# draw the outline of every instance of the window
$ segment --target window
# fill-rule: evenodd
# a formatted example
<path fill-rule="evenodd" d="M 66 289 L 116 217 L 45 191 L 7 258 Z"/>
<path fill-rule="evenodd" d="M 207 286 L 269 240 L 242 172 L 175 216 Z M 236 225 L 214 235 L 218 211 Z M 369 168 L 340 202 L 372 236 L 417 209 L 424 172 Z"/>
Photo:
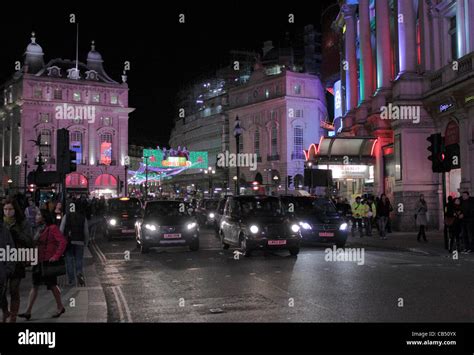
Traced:
<path fill-rule="evenodd" d="M 256 98 L 258 97 L 258 90 L 255 90 L 253 93 L 253 97 Z"/>
<path fill-rule="evenodd" d="M 281 88 L 279 84 L 276 86 L 276 95 L 279 95 L 281 92 Z"/>
<path fill-rule="evenodd" d="M 81 163 L 82 159 L 82 133 L 79 131 L 72 131 L 70 135 L 70 150 L 75 151 L 76 153 L 76 158 L 75 162 L 78 166 Z"/>
<path fill-rule="evenodd" d="M 99 103 L 100 101 L 100 94 L 98 93 L 93 93 L 92 96 L 92 102 Z"/>
<path fill-rule="evenodd" d="M 42 129 L 40 133 L 40 142 L 41 146 L 40 147 L 40 151 L 43 157 L 48 159 L 51 155 L 51 143 L 52 145 L 51 138 L 51 131 L 48 129 Z"/>
<path fill-rule="evenodd" d="M 301 94 L 301 86 L 300 84 L 296 84 L 295 86 L 294 84 L 294 94 L 299 95 Z"/>
<path fill-rule="evenodd" d="M 50 117 L 48 113 L 40 113 L 40 122 L 43 123 L 49 123 L 50 121 Z"/>
<path fill-rule="evenodd" d="M 449 34 L 451 42 L 451 59 L 453 60 L 458 59 L 457 42 L 457 36 L 456 25 L 457 27 L 456 20 L 456 16 L 453 16 L 450 20 L 450 25 Z"/>
<path fill-rule="evenodd" d="M 110 103 L 112 104 L 116 104 L 118 103 L 118 99 L 117 95 L 113 94 L 112 94 L 110 98 Z"/>
<path fill-rule="evenodd" d="M 81 93 L 79 92 L 74 92 L 73 95 L 73 100 L 76 101 L 81 101 Z"/>
<path fill-rule="evenodd" d="M 104 133 L 100 135 L 100 164 L 109 165 L 111 164 L 112 160 L 112 134 L 110 133 Z"/>
<path fill-rule="evenodd" d="M 277 137 L 278 131 L 277 126 L 275 122 L 273 122 L 271 130 L 271 155 L 274 156 L 278 154 L 278 141 Z"/>
<path fill-rule="evenodd" d="M 303 117 L 303 110 L 299 109 L 295 110 L 295 117 Z"/>
<path fill-rule="evenodd" d="M 270 116 L 271 120 L 276 120 L 277 118 L 277 112 L 275 111 L 271 111 L 271 112 Z"/>
<path fill-rule="evenodd" d="M 34 90 L 34 98 L 37 99 L 42 99 L 43 96 L 42 89 L 41 87 L 36 87 Z"/>
<path fill-rule="evenodd" d="M 53 96 L 55 100 L 62 100 L 62 90 L 60 89 L 54 89 L 54 93 L 52 94 L 55 96 Z"/>
<path fill-rule="evenodd" d="M 258 157 L 259 155 L 260 157 L 260 136 L 259 129 L 257 128 L 254 135 L 254 150 Z"/>
<path fill-rule="evenodd" d="M 294 129 L 294 142 L 293 155 L 293 159 L 303 159 L 303 151 L 304 147 L 303 134 L 303 128 L 300 126 L 295 126 Z"/>
<path fill-rule="evenodd" d="M 112 119 L 109 117 L 105 117 L 101 120 L 103 120 L 103 125 L 106 126 L 111 126 L 112 124 Z"/>

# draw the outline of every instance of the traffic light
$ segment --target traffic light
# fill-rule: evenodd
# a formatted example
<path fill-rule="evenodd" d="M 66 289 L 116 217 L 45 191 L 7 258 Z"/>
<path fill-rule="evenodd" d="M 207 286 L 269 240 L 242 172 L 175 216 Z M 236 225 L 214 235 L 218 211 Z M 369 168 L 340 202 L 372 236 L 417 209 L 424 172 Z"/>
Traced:
<path fill-rule="evenodd" d="M 450 170 L 457 169 L 461 167 L 460 162 L 460 148 L 459 144 L 455 143 L 457 144 L 451 144 L 447 146 L 445 146 L 444 159 L 444 171 L 449 172 Z"/>
<path fill-rule="evenodd" d="M 288 175 L 287 178 L 287 185 L 289 189 L 293 183 L 293 176 Z"/>
<path fill-rule="evenodd" d="M 69 157 L 68 155 L 69 166 L 68 173 L 73 172 L 75 172 L 77 169 L 77 156 L 76 151 L 70 150 L 69 151 Z"/>
<path fill-rule="evenodd" d="M 432 172 L 446 172 L 445 159 L 445 155 L 444 142 L 443 138 L 440 133 L 436 133 L 429 136 L 427 139 L 431 144 L 428 149 L 432 154 L 427 158 L 432 161 Z"/>

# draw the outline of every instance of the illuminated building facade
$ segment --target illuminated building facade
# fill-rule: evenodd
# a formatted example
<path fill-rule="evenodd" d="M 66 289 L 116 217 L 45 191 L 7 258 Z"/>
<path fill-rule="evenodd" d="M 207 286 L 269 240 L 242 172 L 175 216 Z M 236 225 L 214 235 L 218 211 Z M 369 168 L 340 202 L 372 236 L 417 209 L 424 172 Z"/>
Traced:
<path fill-rule="evenodd" d="M 41 151 L 45 163 L 44 168 L 47 172 L 56 170 L 56 133 L 58 129 L 67 128 L 70 133 L 70 149 L 76 151 L 77 159 L 77 171 L 67 176 L 66 184 L 69 191 L 88 192 L 94 195 L 114 196 L 124 193 L 120 190 L 125 180 L 125 166 L 128 162 L 128 114 L 134 110 L 128 107 L 128 87 L 125 74 L 121 83 L 114 81 L 105 73 L 101 54 L 95 50 L 94 43 L 87 57 L 86 64 L 70 60 L 54 59 L 45 64 L 43 51 L 33 34 L 31 42 L 27 47 L 21 68 L 6 82 L 2 86 L 2 100 L 0 108 L 1 125 L 0 130 L 1 175 L 4 189 L 8 180 L 12 181 L 10 188 L 21 192 L 25 187 L 25 174 L 36 169 L 34 162 Z M 39 139 L 41 146 L 36 146 L 33 141 Z"/>

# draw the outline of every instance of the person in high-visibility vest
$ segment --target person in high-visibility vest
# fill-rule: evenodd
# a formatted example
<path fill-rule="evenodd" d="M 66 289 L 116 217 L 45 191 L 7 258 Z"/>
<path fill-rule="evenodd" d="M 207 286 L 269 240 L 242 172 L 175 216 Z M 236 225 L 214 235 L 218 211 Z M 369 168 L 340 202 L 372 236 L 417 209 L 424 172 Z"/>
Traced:
<path fill-rule="evenodd" d="M 352 205 L 352 214 L 353 218 L 352 233 L 353 237 L 354 235 L 356 227 L 356 224 L 359 231 L 360 236 L 362 239 L 363 235 L 362 222 L 366 215 L 367 211 L 367 205 L 364 205 L 361 201 L 361 197 L 357 196 L 355 201 Z"/>

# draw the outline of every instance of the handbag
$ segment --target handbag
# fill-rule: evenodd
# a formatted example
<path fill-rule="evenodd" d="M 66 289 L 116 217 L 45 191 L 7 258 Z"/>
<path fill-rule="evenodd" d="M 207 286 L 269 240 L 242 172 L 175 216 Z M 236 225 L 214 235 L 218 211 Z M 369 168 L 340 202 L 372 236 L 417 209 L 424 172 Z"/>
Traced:
<path fill-rule="evenodd" d="M 59 260 L 51 262 L 49 261 L 45 261 L 41 262 L 41 276 L 44 277 L 55 277 L 63 275 L 67 274 L 66 273 L 66 268 L 64 256 L 61 256 Z M 47 243 L 49 240 L 49 234 L 50 230 L 48 228 L 48 232 Z M 46 243 L 46 247 L 47 249 L 47 245 Z"/>

